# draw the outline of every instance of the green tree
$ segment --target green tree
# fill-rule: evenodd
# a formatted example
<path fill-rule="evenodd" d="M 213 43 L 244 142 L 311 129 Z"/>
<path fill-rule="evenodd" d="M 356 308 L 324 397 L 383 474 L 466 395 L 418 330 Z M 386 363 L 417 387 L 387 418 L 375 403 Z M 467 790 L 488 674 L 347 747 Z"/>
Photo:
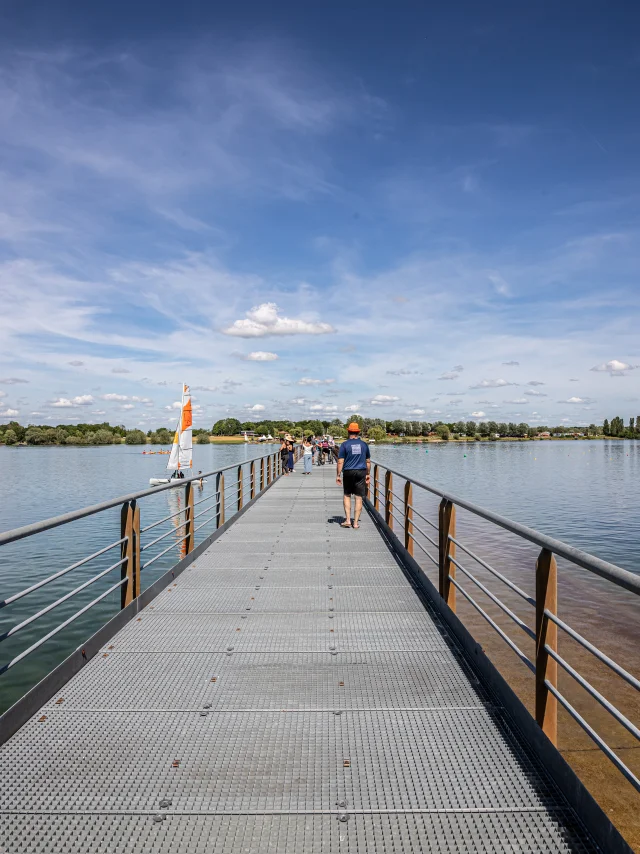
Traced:
<path fill-rule="evenodd" d="M 529 434 L 529 428 L 527 424 L 521 421 L 516 427 L 514 435 L 521 437 L 527 437 Z"/>
<path fill-rule="evenodd" d="M 387 437 L 386 432 L 382 427 L 378 426 L 374 426 L 369 428 L 367 435 L 368 439 L 372 439 L 376 442 L 381 442 L 385 441 Z"/>
<path fill-rule="evenodd" d="M 22 425 L 15 421 L 10 421 L 7 427 L 13 431 L 16 436 L 17 441 L 20 442 L 24 441 L 26 430 Z"/>
<path fill-rule="evenodd" d="M 241 432 L 242 426 L 239 420 L 234 418 L 228 418 L 217 421 L 212 428 L 212 434 L 219 436 L 230 436 L 237 435 Z"/>
<path fill-rule="evenodd" d="M 108 445 L 113 443 L 113 433 L 109 430 L 103 428 L 96 431 L 93 436 L 93 444 L 100 445 Z"/>
<path fill-rule="evenodd" d="M 603 428 L 603 432 L 605 436 L 609 436 L 610 434 L 610 427 L 608 419 L 604 418 Z"/>
<path fill-rule="evenodd" d="M 16 433 L 13 429 L 9 427 L 6 430 L 4 434 L 4 441 L 6 445 L 13 445 L 17 443 L 18 439 Z"/>
<path fill-rule="evenodd" d="M 128 445 L 141 445 L 146 444 L 146 436 L 141 430 L 135 429 L 128 432 L 125 438 L 125 443 Z"/>
<path fill-rule="evenodd" d="M 444 441 L 448 441 L 450 437 L 450 433 L 448 425 L 441 424 L 436 427 L 436 432 L 439 437 Z"/>
<path fill-rule="evenodd" d="M 489 424 L 486 422 L 480 422 L 477 426 L 477 432 L 481 437 L 486 438 L 489 434 Z"/>
<path fill-rule="evenodd" d="M 35 426 L 31 426 L 26 430 L 25 437 L 25 441 L 30 445 L 35 445 L 46 444 L 47 440 L 45 432 L 39 427 Z"/>
<path fill-rule="evenodd" d="M 196 439 L 196 443 L 200 445 L 210 445 L 210 439 L 209 434 L 205 432 L 201 432 Z"/>

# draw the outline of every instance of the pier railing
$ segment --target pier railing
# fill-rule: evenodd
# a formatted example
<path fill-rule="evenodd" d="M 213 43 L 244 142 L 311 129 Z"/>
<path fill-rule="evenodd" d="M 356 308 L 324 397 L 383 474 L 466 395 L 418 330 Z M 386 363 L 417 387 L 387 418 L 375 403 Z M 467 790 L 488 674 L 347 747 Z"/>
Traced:
<path fill-rule="evenodd" d="M 636 692 L 640 692 L 640 680 L 606 654 L 558 616 L 558 572 L 556 557 L 560 557 L 636 595 L 640 595 L 640 576 L 472 503 L 374 462 L 369 498 L 374 510 L 391 530 L 399 526 L 405 550 L 416 560 L 415 548 L 437 568 L 437 585 L 439 594 L 452 612 L 456 613 L 457 592 L 477 611 L 535 677 L 535 715 L 537 723 L 552 743 L 557 746 L 559 703 L 639 793 L 640 779 L 558 688 L 558 666 L 564 671 L 620 725 L 640 742 L 640 729 L 558 652 L 558 629 L 563 632 Z M 462 541 L 456 530 L 456 508 L 462 509 L 541 548 L 537 560 L 531 571 L 535 573 L 535 596 L 531 596 Z M 463 581 L 475 586 L 535 644 L 535 655 L 530 658 L 487 611 Z M 468 567 L 470 561 L 504 585 L 531 608 L 531 625 L 521 618 Z M 440 498 L 437 520 L 431 519 L 415 505 L 419 490 Z M 394 488 L 394 476 L 401 485 Z"/>
<path fill-rule="evenodd" d="M 0 676 L 10 670 L 97 606 L 119 594 L 119 608 L 124 609 L 140 595 L 158 576 L 152 577 L 151 568 L 166 570 L 193 551 L 197 541 L 206 539 L 247 503 L 269 487 L 282 472 L 282 461 L 278 451 L 266 455 L 141 490 L 0 534 L 0 548 L 64 526 L 65 554 L 74 551 L 74 523 L 101 514 L 106 519 L 100 531 L 91 535 L 100 541 L 108 531 L 118 530 L 119 535 L 112 541 L 0 599 Z M 66 618 L 40 636 L 34 638 L 37 621 L 56 609 L 63 611 Z M 75 580 L 74 586 L 45 602 L 47 589 L 67 576 Z M 169 500 L 169 514 L 158 514 L 157 496 L 164 494 Z M 203 484 L 214 477 L 215 488 L 211 491 Z M 70 609 L 74 599 L 83 605 L 76 610 Z M 1 657 L 2 649 L 13 646 L 8 655 Z M 16 647 L 22 637 L 28 638 L 17 652 Z M 119 509 L 119 524 L 111 512 Z M 36 607 L 29 608 L 29 601 L 37 602 Z M 143 525 L 147 509 L 149 522 Z M 168 555 L 164 563 L 157 563 Z"/>

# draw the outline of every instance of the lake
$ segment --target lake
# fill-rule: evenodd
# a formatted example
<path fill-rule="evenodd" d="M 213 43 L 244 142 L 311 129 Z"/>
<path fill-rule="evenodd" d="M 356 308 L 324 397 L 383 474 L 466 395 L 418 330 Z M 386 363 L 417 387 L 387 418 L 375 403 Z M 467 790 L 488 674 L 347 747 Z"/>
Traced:
<path fill-rule="evenodd" d="M 376 447 L 372 455 L 382 464 L 494 510 L 638 573 L 640 566 L 640 442 L 606 441 L 440 444 Z M 6 530 L 147 487 L 149 477 L 163 473 L 166 457 L 143 455 L 141 446 L 0 448 L 0 467 L 5 479 L 5 499 L 0 508 L 0 530 Z M 118 507 L 97 516 L 3 547 L 0 556 L 1 600 L 120 538 Z M 0 677 L 0 709 L 4 710 L 118 610 L 118 590 Z M 465 513 L 458 513 L 459 536 L 517 582 L 531 588 L 537 549 Z M 119 559 L 116 549 L 0 611 L 0 633 L 6 631 Z M 116 582 L 119 577 L 118 569 L 3 642 L 0 667 Z M 268 451 L 263 445 L 194 445 L 194 470 L 210 470 L 226 465 L 246 462 Z M 582 582 L 596 600 L 605 593 L 628 630 L 632 625 L 625 615 L 631 596 L 568 566 L 565 571 L 567 599 L 575 599 L 573 583 Z M 182 490 L 160 493 L 141 502 L 142 526 L 181 510 Z M 179 542 L 141 575 L 144 588 L 181 557 Z M 437 499 L 415 492 L 414 501 L 424 514 L 437 521 Z M 214 494 L 215 477 L 197 492 L 196 501 Z M 144 554 L 157 554 L 172 541 L 167 538 Z M 146 535 L 146 542 L 168 529 L 161 525 Z M 213 531 L 213 522 L 197 534 L 196 541 Z M 179 515 L 175 519 L 175 539 L 180 535 Z M 228 500 L 228 513 L 232 511 L 233 496 Z M 227 476 L 227 492 L 233 477 Z"/>

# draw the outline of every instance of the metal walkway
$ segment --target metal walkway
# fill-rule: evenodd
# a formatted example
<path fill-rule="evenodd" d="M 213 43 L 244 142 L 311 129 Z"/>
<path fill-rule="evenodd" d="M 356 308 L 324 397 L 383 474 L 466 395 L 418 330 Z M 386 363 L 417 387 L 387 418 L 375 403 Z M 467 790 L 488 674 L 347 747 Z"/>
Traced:
<path fill-rule="evenodd" d="M 341 496 L 332 466 L 281 479 L 111 642 L 0 750 L 2 775 L 0 850 L 3 854 L 77 852 L 272 852 L 290 854 L 330 852 L 584 852 L 597 850 L 559 793 L 524 747 L 503 712 L 479 682 L 451 636 L 414 587 L 366 513 L 358 532 L 340 529 Z"/>

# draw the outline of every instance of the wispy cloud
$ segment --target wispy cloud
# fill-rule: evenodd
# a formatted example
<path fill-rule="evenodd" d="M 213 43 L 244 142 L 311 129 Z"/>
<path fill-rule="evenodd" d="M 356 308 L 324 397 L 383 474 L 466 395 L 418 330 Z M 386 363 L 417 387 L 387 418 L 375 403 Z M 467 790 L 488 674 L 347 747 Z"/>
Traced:
<path fill-rule="evenodd" d="M 508 386 L 513 386 L 518 385 L 517 383 L 509 382 L 501 378 L 497 379 L 491 379 L 493 380 L 483 379 L 478 383 L 470 386 L 471 389 L 479 389 L 500 388 Z"/>
<path fill-rule="evenodd" d="M 276 361 L 279 357 L 276 353 L 264 351 L 255 351 L 249 353 L 244 357 L 246 361 L 264 362 L 271 361 Z"/>

